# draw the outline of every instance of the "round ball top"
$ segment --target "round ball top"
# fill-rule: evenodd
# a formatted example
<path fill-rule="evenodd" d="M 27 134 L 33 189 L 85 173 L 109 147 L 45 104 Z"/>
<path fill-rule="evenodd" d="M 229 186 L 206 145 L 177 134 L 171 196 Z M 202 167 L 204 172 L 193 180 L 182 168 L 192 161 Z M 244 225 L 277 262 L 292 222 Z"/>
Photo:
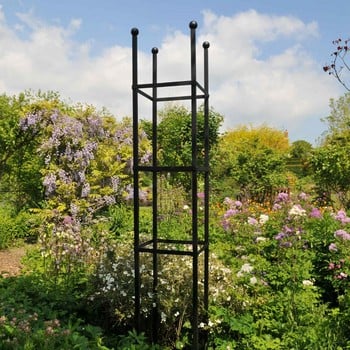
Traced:
<path fill-rule="evenodd" d="M 196 29 L 197 27 L 197 22 L 193 20 L 193 22 L 192 20 L 189 24 L 189 27 L 192 29 Z"/>
<path fill-rule="evenodd" d="M 152 54 L 157 54 L 158 52 L 158 48 L 157 47 L 153 47 L 152 50 Z"/>
<path fill-rule="evenodd" d="M 139 32 L 138 28 L 132 28 L 131 30 L 131 34 L 134 35 L 138 35 L 139 33 Z"/>
<path fill-rule="evenodd" d="M 204 49 L 208 49 L 210 47 L 210 43 L 208 41 L 204 41 L 206 42 L 203 42 L 203 47 Z"/>

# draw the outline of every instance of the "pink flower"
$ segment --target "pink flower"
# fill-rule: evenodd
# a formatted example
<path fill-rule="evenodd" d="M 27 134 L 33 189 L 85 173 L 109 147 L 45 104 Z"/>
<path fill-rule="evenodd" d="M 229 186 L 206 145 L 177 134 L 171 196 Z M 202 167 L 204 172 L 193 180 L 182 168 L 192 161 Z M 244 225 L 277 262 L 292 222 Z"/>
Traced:
<path fill-rule="evenodd" d="M 328 251 L 335 252 L 338 250 L 337 247 L 335 243 L 331 243 L 328 248 L 330 250 Z"/>
<path fill-rule="evenodd" d="M 254 218 L 252 217 L 248 217 L 248 224 L 255 226 L 258 225 L 258 221 Z"/>
<path fill-rule="evenodd" d="M 350 234 L 348 233 L 344 230 L 340 230 L 342 229 L 338 230 L 335 232 L 335 236 L 343 239 L 344 240 L 350 240 Z"/>
<path fill-rule="evenodd" d="M 349 223 L 350 222 L 350 218 L 348 217 L 347 216 L 346 212 L 343 210 L 339 210 L 335 216 L 335 219 L 339 221 L 343 224 Z"/>
<path fill-rule="evenodd" d="M 69 225 L 73 224 L 73 220 L 71 216 L 68 215 L 64 217 L 63 222 L 65 225 Z"/>
<path fill-rule="evenodd" d="M 322 218 L 322 216 L 321 211 L 317 208 L 313 208 L 310 213 L 310 217 L 315 218 Z"/>

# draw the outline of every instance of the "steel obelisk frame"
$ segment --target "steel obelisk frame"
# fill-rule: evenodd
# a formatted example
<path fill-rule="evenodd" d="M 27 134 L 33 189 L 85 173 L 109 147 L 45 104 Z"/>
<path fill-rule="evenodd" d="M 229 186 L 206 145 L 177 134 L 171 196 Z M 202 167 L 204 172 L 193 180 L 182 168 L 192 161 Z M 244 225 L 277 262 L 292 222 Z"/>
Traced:
<path fill-rule="evenodd" d="M 198 349 L 200 345 L 199 332 L 199 257 L 204 255 L 203 260 L 204 271 L 202 279 L 203 285 L 203 299 L 202 303 L 205 315 L 201 319 L 207 320 L 209 279 L 209 126 L 209 111 L 208 42 L 203 42 L 204 60 L 204 85 L 199 84 L 197 80 L 196 63 L 196 32 L 197 24 L 194 20 L 189 23 L 190 30 L 191 66 L 191 79 L 184 81 L 158 82 L 157 65 L 158 48 L 152 48 L 152 83 L 142 84 L 138 83 L 138 43 L 137 39 L 139 32 L 137 28 L 131 29 L 132 39 L 132 80 L 133 126 L 133 172 L 134 194 L 134 253 L 135 275 L 135 328 L 139 332 L 141 328 L 141 303 L 142 305 L 140 258 L 141 254 L 151 254 L 153 261 L 152 273 L 153 279 L 152 294 L 154 299 L 152 314 L 152 341 L 157 344 L 159 316 L 158 308 L 161 301 L 157 297 L 158 283 L 158 255 L 184 255 L 192 257 L 192 349 Z M 170 174 L 182 172 L 189 173 L 191 178 L 191 194 L 190 192 L 192 210 L 191 239 L 187 240 L 165 239 L 158 236 L 158 205 L 157 201 L 159 188 L 157 183 L 158 175 L 164 173 Z M 191 137 L 192 145 L 191 164 L 166 166 L 159 165 L 157 157 L 157 147 L 158 103 L 168 101 L 180 101 L 183 100 L 190 100 L 191 106 Z M 139 152 L 139 108 L 138 99 L 139 95 L 151 101 L 152 105 L 152 165 L 140 165 Z M 152 179 L 152 239 L 141 242 L 140 235 L 140 172 L 150 172 Z M 204 153 L 198 154 L 197 99 L 203 100 L 204 118 Z M 203 223 L 204 236 L 199 239 L 198 234 L 198 209 L 198 177 L 202 176 L 204 183 Z M 190 95 L 158 97 L 158 88 L 181 87 L 190 87 Z M 185 249 L 171 249 L 167 244 L 173 244 L 182 245 Z M 147 88 L 152 93 L 146 93 Z"/>

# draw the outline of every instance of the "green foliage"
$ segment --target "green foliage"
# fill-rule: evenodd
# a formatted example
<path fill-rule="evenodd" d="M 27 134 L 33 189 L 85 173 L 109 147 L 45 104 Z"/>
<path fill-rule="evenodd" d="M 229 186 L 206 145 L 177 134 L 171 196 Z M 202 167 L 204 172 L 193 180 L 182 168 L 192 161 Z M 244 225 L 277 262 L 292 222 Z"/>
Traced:
<path fill-rule="evenodd" d="M 159 117 L 160 121 L 157 127 L 158 139 L 158 150 L 159 164 L 170 166 L 190 166 L 192 163 L 192 129 L 191 112 L 183 106 L 175 105 L 166 108 L 159 113 Z M 218 113 L 210 109 L 208 122 L 209 126 L 209 144 L 213 153 L 219 137 L 219 129 L 224 118 Z M 204 112 L 202 106 L 197 113 L 197 125 L 196 142 L 199 164 L 203 164 L 204 136 Z M 172 175 L 170 181 L 174 181 L 180 184 L 187 189 L 189 188 L 189 178 L 184 174 Z M 149 140 L 152 137 L 151 124 L 144 120 L 141 124 L 148 134 Z"/>
<path fill-rule="evenodd" d="M 36 240 L 37 234 L 37 228 L 39 225 L 37 218 L 26 211 L 22 211 L 18 213 L 15 212 L 15 209 L 9 206 L 0 206 L 0 250 L 14 245 L 19 242 L 24 241 L 28 241 L 32 242 Z"/>
<path fill-rule="evenodd" d="M 225 195 L 238 195 L 244 200 L 253 200 L 261 202 L 269 200 L 276 190 L 282 187 L 288 187 L 288 178 L 286 170 L 286 158 L 289 148 L 287 136 L 283 132 L 264 126 L 257 128 L 244 128 L 242 127 L 227 133 L 220 139 L 218 151 L 213 162 L 213 181 L 216 191 Z"/>
<path fill-rule="evenodd" d="M 313 172 L 316 185 L 320 194 L 324 193 L 324 196 L 330 200 L 335 198 L 344 208 L 349 208 L 349 186 L 347 181 L 349 174 L 349 161 L 347 155 L 349 152 L 350 130 L 349 124 L 350 116 L 350 94 L 348 93 L 336 100 L 330 100 L 331 114 L 323 120 L 328 124 L 328 130 L 324 133 L 322 143 L 319 148 L 315 150 L 313 157 L 311 159 L 311 165 Z"/>
<path fill-rule="evenodd" d="M 37 276 L 25 276 L 14 278 L 0 279 L 0 348 L 5 350 L 24 349 L 85 349 L 108 350 L 103 344 L 102 331 L 97 327 L 84 323 L 78 316 L 79 308 L 82 300 L 76 290 L 52 289 L 49 284 Z"/>
<path fill-rule="evenodd" d="M 342 96 L 336 100 L 332 99 L 330 101 L 330 107 L 331 111 L 329 116 L 322 120 L 327 123 L 328 129 L 323 136 L 323 144 L 325 144 L 337 142 L 341 143 L 348 142 L 350 137 L 350 93 L 347 93 Z"/>
<path fill-rule="evenodd" d="M 148 254 L 141 256 L 141 262 L 142 283 L 141 287 L 142 299 L 142 323 L 145 327 L 144 331 L 150 337 L 149 330 L 146 325 L 150 324 L 154 300 L 159 300 L 159 315 L 160 323 L 158 329 L 160 344 L 164 347 L 175 348 L 181 344 L 187 343 L 186 338 L 188 334 L 188 329 L 191 312 L 192 285 L 191 264 L 191 258 L 187 256 L 169 256 L 159 258 L 159 287 L 155 296 L 152 292 L 152 256 Z M 96 315 L 104 315 L 100 318 L 104 327 L 120 330 L 133 328 L 134 306 L 132 295 L 134 295 L 134 281 L 133 274 L 134 270 L 132 240 L 129 236 L 124 236 L 123 240 L 119 242 L 113 254 L 102 260 L 91 280 L 91 292 L 87 309 L 93 314 L 89 317 L 94 319 Z M 213 281 L 211 292 L 218 302 L 228 296 L 231 289 L 230 270 L 224 267 L 214 255 L 211 258 L 211 274 Z M 203 275 L 203 266 L 201 261 L 200 268 L 200 275 Z M 200 295 L 204 292 L 200 287 Z M 164 245 L 165 249 L 170 247 Z"/>
<path fill-rule="evenodd" d="M 33 113 L 26 114 L 20 121 L 21 130 L 29 135 L 35 135 L 39 132 L 41 136 L 36 149 L 37 153 L 44 164 L 40 169 L 46 199 L 42 206 L 34 211 L 40 219 L 42 224 L 39 230 L 39 241 L 44 259 L 43 264 L 47 274 L 57 281 L 62 277 L 68 284 L 73 271 L 84 271 L 86 266 L 94 263 L 107 247 L 109 238 L 105 228 L 100 223 L 102 219 L 100 215 L 110 205 L 123 200 L 130 193 L 132 151 L 131 144 L 132 129 L 130 119 L 125 119 L 119 123 L 109 116 L 97 114 L 93 107 L 82 107 L 54 109 L 50 105 L 44 110 L 40 104 Z M 149 142 L 140 132 L 140 157 L 147 153 Z"/>
<path fill-rule="evenodd" d="M 147 339 L 143 333 L 139 334 L 138 334 L 134 331 L 129 331 L 127 335 L 118 336 L 117 349 L 126 350 L 160 350 L 161 348 L 156 345 L 149 345 Z"/>
<path fill-rule="evenodd" d="M 27 255 L 22 276 L 0 280 L 0 349 L 162 349 L 187 348 L 191 346 L 192 261 L 190 256 L 160 256 L 158 262 L 159 274 L 158 289 L 153 293 L 152 254 L 142 254 L 140 259 L 143 333 L 133 332 L 134 298 L 133 211 L 128 204 L 132 198 L 132 125 L 128 117 L 119 122 L 105 112 L 98 112 L 91 106 L 69 106 L 61 101 L 56 93 L 36 95 L 22 94 L 17 98 L 0 97 L 0 190 L 6 193 L 1 197 L 0 216 L 0 248 L 8 247 L 16 239 L 39 239 L 39 247 Z M 348 179 L 349 106 L 347 96 L 332 104 L 332 113 L 328 120 L 330 128 L 322 146 L 314 151 L 306 141 L 297 141 L 290 147 L 286 133 L 266 127 L 254 128 L 241 127 L 219 138 L 218 130 L 223 118 L 211 110 L 209 121 L 214 190 L 218 196 L 211 196 L 210 245 L 210 303 L 208 316 L 200 309 L 199 330 L 208 334 L 208 349 L 288 349 L 337 350 L 350 348 L 350 276 L 350 219 L 347 212 L 326 207 L 315 208 L 318 203 L 304 193 L 292 197 L 286 192 L 274 197 L 276 189 L 289 186 L 292 180 L 286 170 L 286 158 L 297 160 L 305 171 L 297 174 L 303 178 L 307 172 L 310 152 L 314 154 L 310 161 L 318 188 L 327 195 L 336 193 L 338 202 L 345 208 L 350 205 Z M 157 224 L 159 238 L 188 239 L 192 229 L 191 209 L 186 193 L 190 188 L 190 180 L 183 174 L 177 178 L 160 173 Z M 174 106 L 161 112 L 158 128 L 158 154 L 161 165 L 187 165 L 191 163 L 191 140 L 190 114 L 184 107 Z M 140 231 L 143 242 L 149 240 L 153 229 L 152 208 L 147 205 L 151 195 L 149 176 L 144 175 L 140 182 L 145 199 L 140 209 Z M 149 123 L 142 122 L 139 134 L 141 163 L 149 164 L 151 160 L 150 145 L 151 128 Z M 160 345 L 149 345 L 149 325 L 155 301 L 158 305 Z M 203 147 L 203 111 L 199 110 L 197 148 L 200 163 Z M 161 244 L 163 249 L 187 249 L 181 244 Z M 199 203 L 199 237 L 202 233 L 201 203 Z M 226 197 L 242 195 L 242 203 Z M 199 275 L 203 277 L 203 260 L 200 258 Z M 218 203 L 213 200 L 225 196 L 224 201 Z M 199 292 L 202 301 L 203 289 L 200 283 Z M 263 205 L 268 199 L 270 206 Z M 295 186 L 301 189 L 304 183 Z"/>
<path fill-rule="evenodd" d="M 344 334 L 344 318 L 348 311 L 347 301 L 349 240 L 348 227 L 350 220 L 344 211 L 333 212 L 314 208 L 309 198 L 304 193 L 297 199 L 282 193 L 276 199 L 273 210 L 254 205 L 244 206 L 241 202 L 225 198 L 222 224 L 226 233 L 221 237 L 216 234 L 215 250 L 226 248 L 222 255 L 233 270 L 235 288 L 231 290 L 231 299 L 241 301 L 240 307 L 228 307 L 224 304 L 213 303 L 210 314 L 210 323 L 211 339 L 213 348 L 254 349 L 340 349 L 348 347 L 349 339 Z"/>
<path fill-rule="evenodd" d="M 333 193 L 341 205 L 346 208 L 349 208 L 350 204 L 350 185 L 348 180 L 350 175 L 350 161 L 348 156 L 350 149 L 350 144 L 343 145 L 333 144 L 328 144 L 315 150 L 311 159 L 311 166 L 313 170 L 315 184 L 319 187 L 319 192 L 324 192 L 326 196 L 330 196 Z"/>
<path fill-rule="evenodd" d="M 290 151 L 290 155 L 287 162 L 287 166 L 289 170 L 296 174 L 299 178 L 303 178 L 311 173 L 310 164 L 309 164 L 312 153 L 313 148 L 311 144 L 304 140 L 299 140 L 294 142 L 293 141 Z"/>

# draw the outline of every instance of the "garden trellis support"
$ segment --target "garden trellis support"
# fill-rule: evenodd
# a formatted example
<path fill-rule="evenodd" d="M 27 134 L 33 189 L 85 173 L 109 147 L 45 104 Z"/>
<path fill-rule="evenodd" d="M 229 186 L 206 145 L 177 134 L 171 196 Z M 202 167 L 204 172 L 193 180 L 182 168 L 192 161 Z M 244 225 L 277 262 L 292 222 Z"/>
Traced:
<path fill-rule="evenodd" d="M 199 338 L 200 309 L 204 308 L 204 316 L 200 319 L 207 322 L 209 282 L 209 111 L 208 42 L 203 42 L 204 62 L 204 84 L 202 85 L 197 81 L 196 56 L 196 32 L 197 24 L 194 20 L 189 23 L 190 33 L 190 80 L 180 81 L 158 82 L 157 61 L 158 49 L 154 47 L 152 51 L 152 82 L 144 84 L 138 83 L 138 36 L 139 32 L 137 28 L 131 29 L 132 39 L 132 79 L 133 123 L 133 173 L 134 195 L 134 253 L 135 275 L 135 328 L 139 333 L 141 328 L 141 314 L 142 299 L 141 290 L 142 272 L 140 268 L 140 260 L 141 254 L 152 254 L 152 279 L 153 277 L 152 293 L 153 297 L 152 324 L 151 334 L 153 343 L 158 342 L 159 306 L 163 300 L 158 300 L 159 255 L 165 255 L 189 256 L 192 260 L 192 310 L 191 317 L 192 339 L 192 349 L 198 349 L 204 343 Z M 191 105 L 191 163 L 186 165 L 159 165 L 157 143 L 158 108 L 159 102 L 174 101 L 182 100 L 189 100 Z M 191 183 L 190 199 L 192 210 L 190 239 L 186 240 L 168 239 L 160 237 L 158 227 L 158 195 L 161 195 L 157 180 L 161 174 L 177 174 L 186 173 L 190 175 Z M 152 103 L 152 160 L 150 165 L 141 165 L 139 157 L 139 95 L 148 100 Z M 148 172 L 152 179 L 152 231 L 150 239 L 142 240 L 140 236 L 140 172 Z M 197 145 L 199 140 L 197 121 L 197 100 L 203 100 L 204 124 L 204 148 L 199 152 Z M 187 95 L 159 97 L 158 90 L 164 88 L 175 88 L 177 87 L 189 87 L 191 92 Z M 203 181 L 203 208 L 199 208 L 199 201 L 198 194 L 200 176 Z M 204 272 L 203 277 L 199 278 L 199 258 L 203 259 Z M 199 209 L 204 210 L 200 221 L 203 228 L 200 238 L 198 233 L 199 225 Z M 201 304 L 199 300 L 199 285 L 203 286 L 203 299 Z M 176 245 L 176 249 L 172 247 Z"/>

